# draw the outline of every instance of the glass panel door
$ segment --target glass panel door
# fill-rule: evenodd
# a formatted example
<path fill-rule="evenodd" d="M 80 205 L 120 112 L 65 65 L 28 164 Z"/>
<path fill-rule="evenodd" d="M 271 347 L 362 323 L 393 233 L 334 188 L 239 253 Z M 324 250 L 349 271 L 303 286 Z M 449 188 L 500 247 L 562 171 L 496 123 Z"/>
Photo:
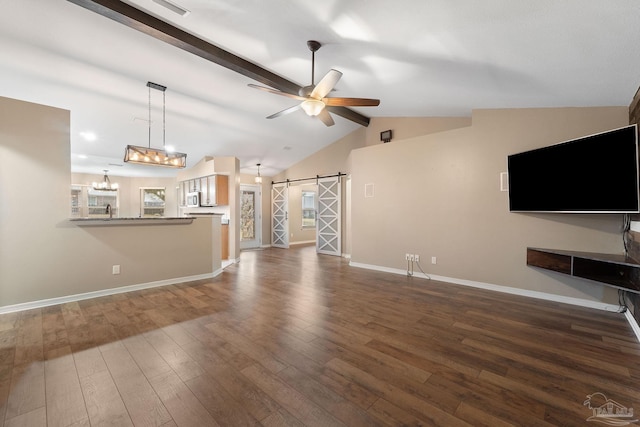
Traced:
<path fill-rule="evenodd" d="M 257 248 L 261 247 L 261 205 L 260 201 L 261 197 L 260 186 L 256 185 L 240 185 L 240 249 Z"/>

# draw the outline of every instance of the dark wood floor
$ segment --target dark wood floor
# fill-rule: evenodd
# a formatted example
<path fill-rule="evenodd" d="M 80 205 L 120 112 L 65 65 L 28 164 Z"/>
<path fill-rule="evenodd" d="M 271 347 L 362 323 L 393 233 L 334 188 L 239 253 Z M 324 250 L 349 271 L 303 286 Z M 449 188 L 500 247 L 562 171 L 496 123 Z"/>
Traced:
<path fill-rule="evenodd" d="M 640 347 L 623 315 L 592 310 L 487 291 L 348 267 L 348 262 L 340 258 L 316 255 L 312 246 L 288 250 L 273 249 L 242 253 L 242 261 L 211 281 L 163 287 L 0 316 L 0 426 L 142 425 L 185 426 L 293 425 L 354 426 L 395 425 L 482 426 L 527 425 L 585 425 L 592 412 L 583 404 L 588 394 L 600 392 L 624 406 L 640 408 Z"/>

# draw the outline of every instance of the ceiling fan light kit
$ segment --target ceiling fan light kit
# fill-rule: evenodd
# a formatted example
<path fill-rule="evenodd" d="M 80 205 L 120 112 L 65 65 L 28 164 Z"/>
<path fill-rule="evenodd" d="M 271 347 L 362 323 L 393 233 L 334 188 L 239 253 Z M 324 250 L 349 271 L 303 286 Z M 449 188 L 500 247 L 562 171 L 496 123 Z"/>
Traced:
<path fill-rule="evenodd" d="M 381 102 L 377 99 L 357 98 L 326 97 L 334 88 L 342 76 L 341 72 L 332 68 L 320 81 L 316 86 L 315 81 L 315 53 L 321 46 L 320 42 L 313 40 L 308 40 L 307 45 L 312 54 L 312 68 L 311 85 L 303 87 L 299 90 L 298 95 L 253 84 L 247 86 L 271 93 L 301 101 L 301 103 L 271 115 L 266 118 L 271 119 L 294 112 L 301 108 L 308 116 L 317 117 L 327 126 L 331 126 L 335 124 L 329 113 L 332 107 L 359 106 L 377 106 Z"/>
<path fill-rule="evenodd" d="M 149 89 L 149 117 L 148 121 L 149 127 L 149 143 L 148 147 L 129 145 L 126 146 L 124 158 L 124 162 L 145 165 L 169 167 L 170 168 L 185 168 L 187 154 L 176 152 L 172 150 L 167 150 L 165 142 L 166 128 L 166 104 L 165 99 L 166 86 L 151 82 L 146 82 Z M 163 148 L 151 148 L 151 89 L 160 90 L 163 94 Z"/>
<path fill-rule="evenodd" d="M 307 99 L 301 103 L 301 107 L 307 115 L 314 117 L 319 115 L 321 111 L 325 108 L 324 102 L 314 99 Z"/>

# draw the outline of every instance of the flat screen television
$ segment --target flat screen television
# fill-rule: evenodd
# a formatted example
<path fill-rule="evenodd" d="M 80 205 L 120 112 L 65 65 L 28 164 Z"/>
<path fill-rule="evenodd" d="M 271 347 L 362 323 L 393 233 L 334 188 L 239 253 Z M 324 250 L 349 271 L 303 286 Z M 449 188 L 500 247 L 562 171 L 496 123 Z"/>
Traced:
<path fill-rule="evenodd" d="M 561 143 L 508 156 L 508 177 L 509 207 L 511 212 L 555 212 L 578 213 L 640 213 L 638 153 L 638 138 L 636 124 L 621 128 L 576 139 Z"/>

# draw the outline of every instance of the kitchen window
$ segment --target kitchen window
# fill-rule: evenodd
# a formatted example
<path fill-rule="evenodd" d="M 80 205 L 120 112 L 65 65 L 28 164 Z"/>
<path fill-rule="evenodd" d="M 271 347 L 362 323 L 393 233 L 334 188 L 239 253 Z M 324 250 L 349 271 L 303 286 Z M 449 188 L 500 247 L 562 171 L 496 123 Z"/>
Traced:
<path fill-rule="evenodd" d="M 70 217 L 101 218 L 117 217 L 119 205 L 119 190 L 97 190 L 87 185 L 72 184 L 70 194 L 71 198 Z"/>
<path fill-rule="evenodd" d="M 142 187 L 140 190 L 140 216 L 145 218 L 154 217 L 165 217 L 165 187 Z"/>

